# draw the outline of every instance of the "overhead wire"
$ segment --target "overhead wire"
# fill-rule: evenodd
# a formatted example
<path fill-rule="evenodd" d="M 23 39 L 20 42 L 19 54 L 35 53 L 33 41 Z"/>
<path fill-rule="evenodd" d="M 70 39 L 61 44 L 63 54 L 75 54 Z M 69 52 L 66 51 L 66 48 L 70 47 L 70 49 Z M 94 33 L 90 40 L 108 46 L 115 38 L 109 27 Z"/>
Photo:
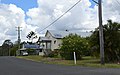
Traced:
<path fill-rule="evenodd" d="M 111 6 L 116 9 L 117 10 L 118 10 L 118 6 L 120 6 L 120 2 L 117 0 L 113 0 L 118 4 L 114 6 Z"/>
<path fill-rule="evenodd" d="M 114 10 L 115 12 L 118 8 L 118 5 L 114 5 L 113 4 L 113 3 L 117 3 L 118 4 L 118 1 L 120 3 L 118 0 L 114 1 L 116 0 L 112 0 L 113 2 L 112 1 L 112 5 L 110 9 Z"/>
<path fill-rule="evenodd" d="M 120 6 L 120 2 L 117 0 L 116 1 Z"/>
<path fill-rule="evenodd" d="M 51 26 L 60 19 L 72 9 L 80 2 L 82 1 L 80 0 L 78 1 L 71 7 L 65 12 L 55 20 L 47 26 L 40 31 L 41 32 L 45 30 L 46 29 Z"/>
<path fill-rule="evenodd" d="M 112 7 L 113 11 L 115 7 L 116 10 L 117 9 L 117 5 L 113 6 Z M 114 0 L 114 2 L 118 4 L 118 2 Z"/>

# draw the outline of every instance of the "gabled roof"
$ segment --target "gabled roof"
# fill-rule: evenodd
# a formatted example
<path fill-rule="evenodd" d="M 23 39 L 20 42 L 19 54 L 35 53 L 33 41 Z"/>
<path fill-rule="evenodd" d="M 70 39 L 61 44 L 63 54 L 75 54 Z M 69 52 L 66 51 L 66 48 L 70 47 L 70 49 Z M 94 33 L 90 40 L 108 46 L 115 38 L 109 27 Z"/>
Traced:
<path fill-rule="evenodd" d="M 57 38 L 57 39 L 62 38 L 70 34 L 68 33 L 70 32 L 65 31 L 61 31 L 51 30 L 47 30 L 46 34 L 49 33 L 50 33 L 52 37 Z M 46 35 L 45 34 L 45 36 L 46 36 Z"/>
<path fill-rule="evenodd" d="M 82 37 L 86 37 L 91 35 L 93 33 L 89 32 L 79 32 L 67 31 L 61 31 L 51 30 L 47 30 L 45 37 L 47 34 L 48 33 L 50 33 L 52 37 L 59 39 L 60 39 L 72 33 L 72 34 L 76 34 L 81 36 Z"/>

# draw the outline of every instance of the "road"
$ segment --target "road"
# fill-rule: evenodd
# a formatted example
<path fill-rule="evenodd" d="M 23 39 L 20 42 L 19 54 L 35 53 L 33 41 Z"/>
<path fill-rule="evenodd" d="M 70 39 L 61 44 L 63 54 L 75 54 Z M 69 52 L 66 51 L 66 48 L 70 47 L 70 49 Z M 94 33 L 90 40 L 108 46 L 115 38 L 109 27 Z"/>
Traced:
<path fill-rule="evenodd" d="M 110 69 L 104 68 L 92 68 L 88 67 L 72 66 L 68 66 L 58 65 L 46 64 L 41 62 L 37 62 L 21 59 L 20 59 L 13 57 L 0 57 L 0 75 L 120 75 L 120 69 L 116 69 L 108 68 Z"/>

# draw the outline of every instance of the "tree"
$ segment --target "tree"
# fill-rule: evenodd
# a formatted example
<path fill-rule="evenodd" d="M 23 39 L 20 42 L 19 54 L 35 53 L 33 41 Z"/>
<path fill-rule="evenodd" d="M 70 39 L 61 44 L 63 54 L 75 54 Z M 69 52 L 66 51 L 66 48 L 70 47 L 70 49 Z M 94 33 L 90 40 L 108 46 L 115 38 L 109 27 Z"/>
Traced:
<path fill-rule="evenodd" d="M 10 48 L 10 55 L 12 56 L 16 56 L 16 52 L 18 49 L 18 44 L 14 44 L 12 48 Z"/>
<path fill-rule="evenodd" d="M 108 62 L 112 62 L 119 61 L 120 59 L 120 23 L 114 22 L 111 21 L 113 20 L 108 20 L 108 23 L 104 25 L 103 25 L 104 39 L 105 54 L 105 61 Z M 92 48 L 93 54 L 95 56 L 99 56 L 99 34 L 98 36 L 99 32 L 98 34 L 99 28 L 97 28 L 93 33 L 90 38 L 90 43 L 92 44 L 90 44 Z"/>
<path fill-rule="evenodd" d="M 2 56 L 2 46 L 0 46 L 0 56 Z"/>
<path fill-rule="evenodd" d="M 12 56 L 16 56 L 16 52 L 18 49 L 18 43 L 13 44 L 13 46 L 14 47 L 10 48 L 10 55 Z M 21 49 L 24 43 L 25 44 L 26 44 L 25 40 L 24 42 L 21 42 L 20 47 Z"/>
<path fill-rule="evenodd" d="M 30 40 L 32 40 L 33 43 L 33 39 L 37 38 L 37 36 L 35 32 L 32 31 L 30 32 L 29 33 L 26 37 Z"/>
<path fill-rule="evenodd" d="M 97 27 L 94 32 L 92 34 L 89 39 L 89 43 L 91 50 L 90 52 L 91 56 L 96 57 L 98 58 L 100 54 L 99 39 L 99 29 Z"/>
<path fill-rule="evenodd" d="M 13 46 L 13 42 L 12 44 L 11 40 L 8 39 L 4 41 L 2 45 L 2 51 L 3 49 L 2 53 L 3 51 L 3 55 L 8 56 L 6 55 L 10 55 L 10 48 L 14 47 Z"/>
<path fill-rule="evenodd" d="M 81 59 L 82 57 L 83 51 L 87 49 L 88 44 L 86 40 L 85 39 L 81 37 L 76 34 L 71 34 L 67 36 L 62 39 L 63 42 L 61 48 L 60 47 L 61 52 L 60 53 L 62 57 L 69 60 L 73 59 L 73 52 L 76 52 L 76 55 L 77 59 Z"/>

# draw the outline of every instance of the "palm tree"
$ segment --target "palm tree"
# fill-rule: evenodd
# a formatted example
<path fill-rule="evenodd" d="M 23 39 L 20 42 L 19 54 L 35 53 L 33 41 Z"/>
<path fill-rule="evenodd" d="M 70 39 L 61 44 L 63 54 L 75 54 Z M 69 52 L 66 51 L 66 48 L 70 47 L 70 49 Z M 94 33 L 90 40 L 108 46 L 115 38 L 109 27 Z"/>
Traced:
<path fill-rule="evenodd" d="M 112 22 L 112 20 L 108 20 L 108 23 L 103 26 L 104 30 L 104 36 L 105 44 L 104 42 L 105 48 L 105 53 L 107 62 L 108 61 L 116 61 L 120 60 L 120 34 L 119 30 L 120 28 L 120 24 L 116 22 Z"/>
<path fill-rule="evenodd" d="M 109 61 L 107 62 L 114 61 L 119 61 L 120 59 L 120 23 L 114 22 L 111 21 L 113 20 L 108 20 L 108 23 L 104 25 L 103 25 L 104 39 L 105 54 L 105 61 Z M 94 48 L 92 52 L 94 52 L 91 54 L 97 54 L 95 55 L 99 56 L 99 51 L 100 53 L 99 48 L 99 27 L 97 28 L 96 29 L 93 33 L 90 38 L 90 42 L 91 48 Z"/>

